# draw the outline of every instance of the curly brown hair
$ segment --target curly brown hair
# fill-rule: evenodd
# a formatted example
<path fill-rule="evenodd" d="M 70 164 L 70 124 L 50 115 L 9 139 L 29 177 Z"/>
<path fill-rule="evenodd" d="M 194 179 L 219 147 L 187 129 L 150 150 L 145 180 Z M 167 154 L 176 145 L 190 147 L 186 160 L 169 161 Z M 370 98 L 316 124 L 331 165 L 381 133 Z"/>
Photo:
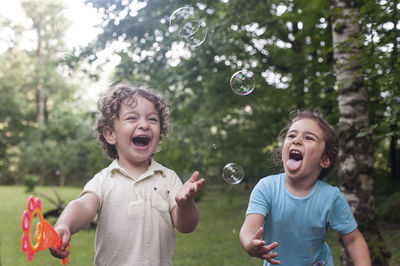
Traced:
<path fill-rule="evenodd" d="M 107 92 L 104 96 L 99 99 L 97 106 L 98 106 L 99 114 L 97 118 L 96 125 L 97 138 L 102 144 L 104 150 L 108 156 L 112 159 L 118 158 L 118 154 L 114 145 L 109 144 L 103 135 L 104 128 L 108 127 L 114 130 L 114 120 L 119 118 L 119 115 L 122 105 L 127 105 L 136 104 L 137 102 L 136 96 L 140 95 L 141 96 L 153 103 L 158 113 L 160 120 L 160 142 L 168 134 L 170 121 L 169 122 L 170 105 L 165 100 L 159 92 L 144 85 L 136 86 L 130 86 L 123 84 L 117 84 L 113 89 Z"/>
<path fill-rule="evenodd" d="M 325 120 L 320 112 L 313 110 L 299 111 L 301 110 L 295 110 L 289 113 L 290 122 L 280 131 L 278 138 L 278 142 L 282 146 L 283 143 L 289 129 L 294 123 L 302 119 L 311 119 L 315 121 L 319 126 L 322 130 L 324 134 L 325 145 L 325 149 L 324 154 L 329 158 L 331 163 L 329 167 L 322 170 L 318 178 L 321 179 L 329 174 L 335 166 L 338 159 L 338 145 L 339 141 L 338 136 L 335 129 Z M 277 164 L 281 164 L 282 152 L 282 147 L 278 147 L 280 148 L 276 150 L 274 162 Z"/>

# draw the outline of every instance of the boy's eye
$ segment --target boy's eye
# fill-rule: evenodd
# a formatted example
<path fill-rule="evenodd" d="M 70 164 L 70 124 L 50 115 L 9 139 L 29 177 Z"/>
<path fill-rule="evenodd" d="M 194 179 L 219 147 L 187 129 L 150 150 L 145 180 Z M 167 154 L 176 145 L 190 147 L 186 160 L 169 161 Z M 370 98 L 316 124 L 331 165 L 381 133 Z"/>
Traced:
<path fill-rule="evenodd" d="M 153 122 L 158 122 L 158 118 L 156 117 L 150 117 L 149 120 Z"/>
<path fill-rule="evenodd" d="M 136 120 L 136 116 L 130 116 L 126 118 L 128 119 L 126 120 Z"/>

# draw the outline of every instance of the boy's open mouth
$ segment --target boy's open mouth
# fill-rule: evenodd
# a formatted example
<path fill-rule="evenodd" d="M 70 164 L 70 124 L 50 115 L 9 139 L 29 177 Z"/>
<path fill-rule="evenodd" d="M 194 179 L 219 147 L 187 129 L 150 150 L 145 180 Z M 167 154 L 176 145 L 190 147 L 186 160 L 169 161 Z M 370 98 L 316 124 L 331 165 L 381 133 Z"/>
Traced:
<path fill-rule="evenodd" d="M 148 136 L 144 136 L 140 135 L 135 137 L 132 139 L 133 144 L 138 147 L 142 148 L 148 146 L 149 142 L 150 144 L 151 138 Z"/>
<path fill-rule="evenodd" d="M 303 161 L 303 156 L 300 151 L 294 150 L 290 150 L 289 153 L 289 159 L 286 163 L 286 165 L 287 169 L 291 171 L 295 171 L 299 169 L 301 165 L 302 159 Z"/>

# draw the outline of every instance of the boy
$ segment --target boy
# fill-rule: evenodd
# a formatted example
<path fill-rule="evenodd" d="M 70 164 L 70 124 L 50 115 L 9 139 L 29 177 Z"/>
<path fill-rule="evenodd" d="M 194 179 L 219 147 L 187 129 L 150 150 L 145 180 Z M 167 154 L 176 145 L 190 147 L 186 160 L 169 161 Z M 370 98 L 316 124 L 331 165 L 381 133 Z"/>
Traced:
<path fill-rule="evenodd" d="M 167 265 L 172 265 L 172 260 L 175 249 L 175 239 L 174 228 L 183 233 L 191 233 L 198 224 L 199 213 L 193 197 L 202 190 L 205 179 L 198 180 L 199 172 L 194 172 L 191 178 L 183 185 L 175 172 L 155 162 L 152 158 L 162 139 L 168 132 L 168 118 L 169 106 L 155 93 L 144 87 L 134 88 L 118 84 L 115 89 L 101 99 L 98 105 L 100 112 L 96 128 L 99 138 L 106 152 L 113 162 L 87 183 L 79 198 L 69 203 L 56 223 L 55 228 L 62 240 L 61 249 L 51 247 L 51 254 L 62 259 L 68 255 L 67 246 L 72 235 L 85 227 L 97 213 L 98 217 L 95 245 L 95 265 Z"/>

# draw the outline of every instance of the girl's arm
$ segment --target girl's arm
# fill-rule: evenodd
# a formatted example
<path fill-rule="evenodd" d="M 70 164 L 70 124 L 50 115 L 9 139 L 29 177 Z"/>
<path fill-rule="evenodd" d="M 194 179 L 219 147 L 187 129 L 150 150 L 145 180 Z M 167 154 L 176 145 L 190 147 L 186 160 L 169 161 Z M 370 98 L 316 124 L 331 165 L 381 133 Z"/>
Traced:
<path fill-rule="evenodd" d="M 99 200 L 95 194 L 89 192 L 84 194 L 79 198 L 70 202 L 61 214 L 54 227 L 55 230 L 59 235 L 62 241 L 60 250 L 55 247 L 49 248 L 53 256 L 61 258 L 65 258 L 68 254 L 68 250 L 65 250 L 71 238 L 71 235 L 86 227 L 91 221 L 95 215 L 99 207 Z"/>
<path fill-rule="evenodd" d="M 277 252 L 270 252 L 279 245 L 276 241 L 267 246 L 266 243 L 262 238 L 264 230 L 262 226 L 264 221 L 264 216 L 257 214 L 248 214 L 246 217 L 239 234 L 241 244 L 244 250 L 251 256 L 256 257 L 267 260 L 270 264 L 280 264 L 279 260 L 273 259 L 278 256 Z"/>
<path fill-rule="evenodd" d="M 370 255 L 368 247 L 366 242 L 364 238 L 358 229 L 356 229 L 352 232 L 347 234 L 340 235 L 343 242 L 352 259 L 355 266 L 370 266 L 371 264 Z"/>
<path fill-rule="evenodd" d="M 182 187 L 175 197 L 176 203 L 177 203 L 176 207 L 171 210 L 171 214 L 174 225 L 180 233 L 189 233 L 193 231 L 196 227 L 198 223 L 199 217 L 199 212 L 196 204 L 194 200 L 196 194 L 200 192 L 204 184 L 205 180 L 203 179 L 198 180 L 199 172 L 195 171 L 191 177 Z"/>

